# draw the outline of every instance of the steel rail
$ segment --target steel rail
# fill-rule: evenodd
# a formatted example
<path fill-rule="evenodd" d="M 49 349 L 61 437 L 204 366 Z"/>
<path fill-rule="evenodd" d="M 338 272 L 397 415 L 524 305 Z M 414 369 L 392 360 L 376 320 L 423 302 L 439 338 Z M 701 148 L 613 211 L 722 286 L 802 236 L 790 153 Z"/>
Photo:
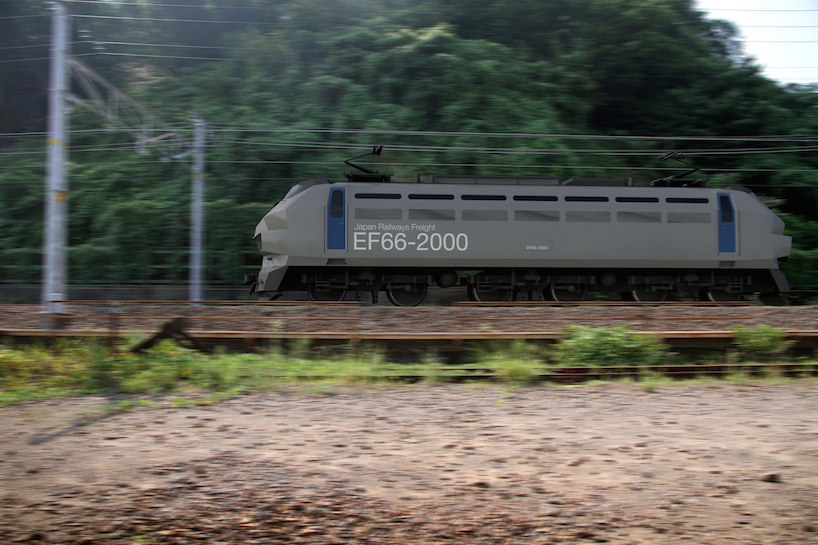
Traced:
<path fill-rule="evenodd" d="M 238 301 L 201 301 L 179 300 L 56 300 L 50 302 L 54 303 L 99 306 L 150 305 L 207 306 L 217 306 L 221 305 L 234 306 L 360 306 L 359 301 Z"/>
<path fill-rule="evenodd" d="M 488 332 L 484 331 L 466 332 L 420 332 L 416 333 L 384 332 L 349 332 L 327 331 L 302 332 L 254 331 L 213 331 L 192 329 L 188 331 L 191 336 L 202 339 L 262 339 L 266 340 L 307 338 L 318 340 L 342 340 L 346 341 L 369 340 L 422 341 L 450 341 L 473 340 L 481 341 L 525 339 L 532 340 L 557 340 L 565 337 L 563 332 L 524 331 L 520 332 Z M 5 337 L 23 338 L 28 337 L 92 337 L 107 338 L 124 336 L 124 332 L 105 329 L 90 330 L 4 329 L 0 331 L 0 338 Z M 711 330 L 709 331 L 635 331 L 636 334 L 656 337 L 660 340 L 731 340 L 735 332 L 723 330 Z M 784 337 L 789 340 L 807 340 L 818 339 L 818 330 L 793 330 L 785 333 Z M 149 329 L 136 332 L 153 333 Z"/>
<path fill-rule="evenodd" d="M 538 307 L 589 306 L 621 306 L 628 307 L 663 306 L 671 307 L 676 306 L 707 307 L 735 307 L 764 306 L 758 301 L 724 301 L 720 302 L 710 301 L 594 301 L 554 301 L 545 300 L 541 301 L 505 301 L 501 302 L 479 301 L 456 301 L 453 306 L 476 307 L 523 307 L 527 306 Z"/>
<path fill-rule="evenodd" d="M 470 322 L 495 321 L 510 321 L 514 322 L 521 321 L 675 321 L 710 321 L 733 320 L 750 320 L 754 318 L 750 317 L 736 317 L 724 316 L 702 317 L 660 317 L 638 316 L 631 316 L 627 317 L 483 317 L 457 318 L 458 321 Z"/>
<path fill-rule="evenodd" d="M 478 306 L 483 307 L 516 307 L 531 306 L 535 307 L 590 306 L 630 306 L 635 307 L 654 306 L 733 307 L 756 306 L 761 304 L 757 301 L 727 301 L 721 302 L 703 301 L 551 301 L 502 301 L 498 302 L 468 301 L 456 301 L 451 306 L 460 307 Z M 289 300 L 265 301 L 222 301 L 156 300 L 56 300 L 51 303 L 99 306 L 151 305 L 182 306 L 313 306 L 317 307 L 330 306 L 341 306 L 362 307 L 370 304 L 357 301 L 311 301 Z"/>

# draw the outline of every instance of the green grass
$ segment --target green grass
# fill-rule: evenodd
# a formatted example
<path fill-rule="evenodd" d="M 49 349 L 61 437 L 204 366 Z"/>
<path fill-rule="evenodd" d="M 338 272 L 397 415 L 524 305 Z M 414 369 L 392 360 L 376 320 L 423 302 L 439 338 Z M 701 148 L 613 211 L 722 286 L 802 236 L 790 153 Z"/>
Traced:
<path fill-rule="evenodd" d="M 371 348 L 352 346 L 341 353 L 320 355 L 307 339 L 292 345 L 286 351 L 274 349 L 262 354 L 231 354 L 224 352 L 207 355 L 166 342 L 143 354 L 136 354 L 90 342 L 71 340 L 59 342 L 47 349 L 40 347 L 16 348 L 0 347 L 0 405 L 72 395 L 93 394 L 142 396 L 156 394 L 180 394 L 170 402 L 179 406 L 206 405 L 249 391 L 273 390 L 294 385 L 319 393 L 327 393 L 342 385 L 364 385 L 368 387 L 412 381 L 439 384 L 464 381 L 464 374 L 475 375 L 474 368 L 482 368 L 491 380 L 515 387 L 540 381 L 539 375 L 553 364 L 611 365 L 614 361 L 625 363 L 629 355 L 646 363 L 666 353 L 648 340 L 633 337 L 621 329 L 609 329 L 599 333 L 580 328 L 563 343 L 554 348 L 545 347 L 540 343 L 518 341 L 493 344 L 474 354 L 472 366 L 445 366 L 431 354 L 416 364 L 397 364 L 389 362 L 383 353 Z M 634 381 L 644 392 L 651 392 L 673 380 L 655 374 L 647 373 Z M 761 380 L 765 377 L 731 376 L 725 379 L 735 384 Z M 600 345 L 615 351 L 599 361 L 593 356 Z M 124 401 L 117 405 L 118 411 L 139 407 L 143 401 Z M 576 346 L 576 353 L 569 356 L 570 346 Z M 589 349 L 579 339 L 595 345 Z M 769 377 L 776 380 L 788 380 L 783 377 Z"/>

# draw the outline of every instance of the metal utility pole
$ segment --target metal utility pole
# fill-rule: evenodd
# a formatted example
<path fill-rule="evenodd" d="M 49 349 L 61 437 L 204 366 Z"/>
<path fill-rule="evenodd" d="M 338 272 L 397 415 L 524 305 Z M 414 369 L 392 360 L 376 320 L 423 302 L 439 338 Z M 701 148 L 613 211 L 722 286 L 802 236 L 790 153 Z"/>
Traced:
<path fill-rule="evenodd" d="M 45 198 L 43 276 L 41 297 L 42 311 L 47 314 L 57 314 L 63 312 L 63 305 L 54 301 L 67 300 L 67 231 L 68 181 L 66 177 L 68 103 L 79 105 L 106 119 L 110 125 L 133 135 L 137 144 L 137 151 L 144 152 L 146 144 L 162 143 L 167 148 L 166 159 L 178 159 L 193 152 L 192 226 L 190 240 L 191 249 L 190 272 L 190 300 L 202 301 L 202 249 L 204 217 L 203 209 L 205 123 L 197 115 L 194 119 L 195 129 L 193 149 L 180 154 L 177 149 L 181 143 L 180 135 L 169 129 L 154 137 L 156 127 L 166 127 L 147 110 L 70 54 L 70 33 L 68 9 L 62 1 L 57 0 L 52 3 L 52 33 L 49 88 L 46 194 Z M 70 86 L 72 74 L 76 79 L 81 93 L 73 93 Z"/>
<path fill-rule="evenodd" d="M 203 239 L 204 223 L 204 152 L 206 123 L 197 115 L 193 117 L 194 129 L 194 135 L 192 151 L 193 156 L 192 167 L 191 221 L 190 244 L 189 300 L 198 302 L 202 300 Z"/>
<path fill-rule="evenodd" d="M 51 314 L 62 312 L 62 305 L 53 301 L 66 300 L 65 271 L 66 267 L 68 183 L 64 167 L 67 154 L 66 99 L 68 88 L 68 71 L 67 60 L 69 53 L 69 19 L 66 7 L 60 2 L 55 2 L 52 8 L 52 39 L 50 57 L 48 130 L 47 153 L 47 186 L 45 198 L 44 245 L 44 265 L 41 301 L 44 311 Z"/>

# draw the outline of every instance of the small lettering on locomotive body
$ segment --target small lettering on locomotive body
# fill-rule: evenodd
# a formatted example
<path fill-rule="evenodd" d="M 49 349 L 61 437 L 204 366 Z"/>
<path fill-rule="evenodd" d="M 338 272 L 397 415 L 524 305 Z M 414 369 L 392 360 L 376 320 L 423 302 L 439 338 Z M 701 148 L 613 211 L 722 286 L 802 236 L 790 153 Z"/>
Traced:
<path fill-rule="evenodd" d="M 525 240 L 522 244 L 522 249 L 528 252 L 532 251 L 539 252 L 550 252 L 552 249 L 552 240 Z"/>

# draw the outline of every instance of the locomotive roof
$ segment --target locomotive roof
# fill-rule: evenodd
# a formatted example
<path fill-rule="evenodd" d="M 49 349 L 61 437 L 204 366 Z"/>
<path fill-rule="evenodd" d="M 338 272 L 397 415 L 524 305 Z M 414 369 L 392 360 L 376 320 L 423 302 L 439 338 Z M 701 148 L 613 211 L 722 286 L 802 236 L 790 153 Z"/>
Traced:
<path fill-rule="evenodd" d="M 487 185 L 547 185 L 551 186 L 562 185 L 585 186 L 634 186 L 633 178 L 573 178 L 562 180 L 558 177 L 517 176 L 465 175 L 432 175 L 427 178 L 426 183 L 439 184 L 464 184 Z"/>

